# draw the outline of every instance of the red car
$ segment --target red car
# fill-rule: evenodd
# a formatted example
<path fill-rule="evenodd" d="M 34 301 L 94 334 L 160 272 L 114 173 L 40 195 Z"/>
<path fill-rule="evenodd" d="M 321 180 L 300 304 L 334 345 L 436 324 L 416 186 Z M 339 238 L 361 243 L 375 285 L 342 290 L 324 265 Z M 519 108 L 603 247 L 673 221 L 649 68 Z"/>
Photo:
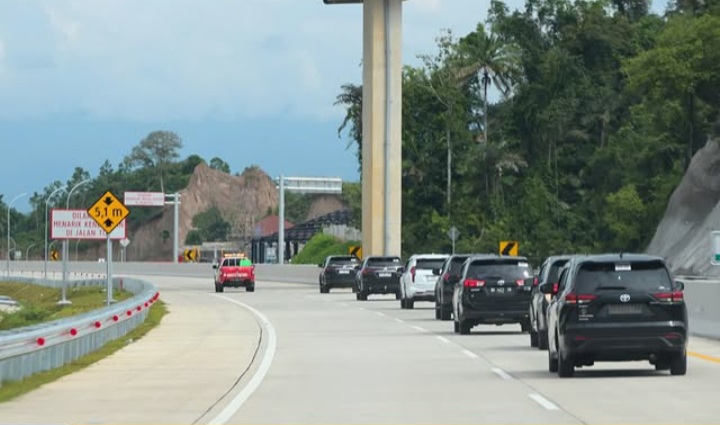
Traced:
<path fill-rule="evenodd" d="M 254 292 L 255 284 L 255 267 L 252 263 L 244 254 L 226 254 L 223 258 L 220 264 L 214 264 L 213 267 L 216 271 L 214 280 L 216 292 L 223 292 L 225 287 L 233 287 L 235 288 L 244 287 L 247 292 Z"/>

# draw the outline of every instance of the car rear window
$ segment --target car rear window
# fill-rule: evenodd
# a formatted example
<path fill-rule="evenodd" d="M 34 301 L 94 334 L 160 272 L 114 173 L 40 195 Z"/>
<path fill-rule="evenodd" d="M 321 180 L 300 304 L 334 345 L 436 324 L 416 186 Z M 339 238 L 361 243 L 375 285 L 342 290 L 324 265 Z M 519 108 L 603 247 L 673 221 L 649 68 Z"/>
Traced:
<path fill-rule="evenodd" d="M 443 259 L 417 259 L 415 268 L 426 270 L 438 269 L 442 268 L 442 266 L 445 260 Z"/>
<path fill-rule="evenodd" d="M 359 260 L 355 257 L 335 257 L 330 259 L 329 264 L 332 265 L 354 265 L 359 264 Z"/>
<path fill-rule="evenodd" d="M 664 263 L 656 261 L 644 261 L 642 262 L 630 262 L 620 263 L 610 262 L 582 264 L 575 279 L 575 290 L 580 293 L 593 293 L 605 290 L 633 290 L 653 292 L 658 291 L 666 291 L 672 289 L 672 281 Z"/>
<path fill-rule="evenodd" d="M 237 259 L 225 259 L 222 264 L 223 267 L 232 267 L 237 266 Z"/>
<path fill-rule="evenodd" d="M 490 279 L 494 278 L 501 279 L 525 279 L 533 276 L 532 269 L 527 261 L 510 259 L 495 259 L 491 260 L 478 260 L 474 261 L 469 265 L 467 277 L 477 279 Z"/>
<path fill-rule="evenodd" d="M 450 261 L 449 273 L 453 275 L 460 275 L 462 266 L 469 257 L 470 256 L 463 256 L 461 257 L 456 257 L 452 258 L 451 263 Z"/>
<path fill-rule="evenodd" d="M 548 275 L 547 282 L 556 283 L 558 282 L 559 276 L 560 271 L 565 264 L 569 261 L 566 259 L 564 260 L 558 260 L 553 262 L 549 270 Z"/>
<path fill-rule="evenodd" d="M 380 257 L 368 259 L 367 264 L 368 266 L 373 267 L 401 266 L 401 262 L 400 258 L 396 257 Z"/>

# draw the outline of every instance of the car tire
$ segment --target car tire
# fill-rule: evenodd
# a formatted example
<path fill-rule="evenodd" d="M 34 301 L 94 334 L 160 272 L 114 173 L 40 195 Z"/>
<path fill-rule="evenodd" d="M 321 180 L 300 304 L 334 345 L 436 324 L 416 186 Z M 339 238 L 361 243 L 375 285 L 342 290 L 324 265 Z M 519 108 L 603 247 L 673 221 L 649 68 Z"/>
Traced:
<path fill-rule="evenodd" d="M 671 358 L 670 365 L 670 371 L 671 375 L 680 376 L 686 374 L 687 370 L 687 356 L 685 352 L 676 355 Z"/>
<path fill-rule="evenodd" d="M 441 318 L 441 312 L 440 308 L 436 302 L 435 311 L 435 318 L 436 320 L 440 320 Z"/>
<path fill-rule="evenodd" d="M 460 327 L 459 328 L 459 323 L 457 321 L 453 321 L 453 327 L 454 333 L 459 333 Z"/>
<path fill-rule="evenodd" d="M 400 308 L 402 309 L 406 309 L 405 299 L 404 301 L 404 299 L 400 299 Z"/>
<path fill-rule="evenodd" d="M 452 319 L 452 313 L 451 309 L 444 308 L 442 304 L 440 306 L 440 320 L 445 321 L 453 320 Z"/>
<path fill-rule="evenodd" d="M 537 348 L 540 350 L 548 350 L 548 338 L 547 331 L 539 331 L 538 334 L 538 344 Z"/>
<path fill-rule="evenodd" d="M 254 292 L 255 289 L 254 284 L 252 285 L 246 286 L 246 292 Z"/>
<path fill-rule="evenodd" d="M 471 334 L 470 333 L 472 326 L 470 322 L 466 320 L 459 320 L 461 321 L 457 322 L 459 326 L 459 334 L 464 335 L 466 335 Z"/>
<path fill-rule="evenodd" d="M 325 294 L 329 293 L 330 288 L 326 287 L 325 287 L 321 285 L 320 288 L 320 293 Z"/>
<path fill-rule="evenodd" d="M 533 347 L 538 347 L 539 343 L 538 339 L 538 333 L 534 331 L 531 330 L 529 334 L 530 334 L 530 346 Z"/>
<path fill-rule="evenodd" d="M 550 373 L 557 373 L 558 371 L 558 360 L 557 358 L 553 358 L 552 354 L 548 349 L 548 369 Z"/>
<path fill-rule="evenodd" d="M 368 297 L 368 293 L 367 293 L 363 291 L 359 291 L 357 295 L 357 299 L 360 301 L 367 301 Z"/>
<path fill-rule="evenodd" d="M 524 333 L 530 332 L 532 331 L 529 319 L 521 321 L 520 326 L 521 324 L 521 332 Z"/>
<path fill-rule="evenodd" d="M 400 300 L 401 298 L 401 294 L 400 292 L 396 292 L 395 297 L 396 300 Z"/>
<path fill-rule="evenodd" d="M 571 356 L 562 355 L 564 354 L 562 352 L 558 352 L 558 376 L 562 378 L 573 377 L 575 371 L 574 358 Z"/>
<path fill-rule="evenodd" d="M 414 307 L 414 300 L 410 299 L 406 299 L 405 302 L 406 309 L 413 309 Z"/>
<path fill-rule="evenodd" d="M 223 285 L 219 284 L 216 283 L 215 286 L 216 292 L 220 293 L 224 292 L 224 288 Z"/>

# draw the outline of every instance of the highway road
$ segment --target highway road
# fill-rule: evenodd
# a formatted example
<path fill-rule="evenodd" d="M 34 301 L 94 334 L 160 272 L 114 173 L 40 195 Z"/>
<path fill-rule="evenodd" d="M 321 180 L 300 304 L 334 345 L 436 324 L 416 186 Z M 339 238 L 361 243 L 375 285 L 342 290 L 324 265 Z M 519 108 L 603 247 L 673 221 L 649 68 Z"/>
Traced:
<path fill-rule="evenodd" d="M 692 338 L 688 375 L 674 378 L 666 372 L 657 372 L 647 363 L 600 364 L 579 371 L 573 379 L 561 379 L 547 371 L 547 353 L 529 347 L 529 335 L 519 333 L 519 326 L 479 327 L 465 337 L 452 333 L 452 322 L 435 321 L 431 303 L 417 303 L 415 310 L 401 310 L 393 297 L 377 296 L 360 303 L 349 290 L 320 295 L 314 285 L 283 283 L 259 283 L 254 294 L 235 288 L 215 295 L 210 279 L 147 277 L 158 284 L 164 299 L 170 302 L 171 314 L 159 329 L 115 355 L 90 368 L 0 406 L 0 423 L 32 423 L 287 424 L 453 424 L 686 423 L 715 423 L 720 414 L 720 342 Z"/>

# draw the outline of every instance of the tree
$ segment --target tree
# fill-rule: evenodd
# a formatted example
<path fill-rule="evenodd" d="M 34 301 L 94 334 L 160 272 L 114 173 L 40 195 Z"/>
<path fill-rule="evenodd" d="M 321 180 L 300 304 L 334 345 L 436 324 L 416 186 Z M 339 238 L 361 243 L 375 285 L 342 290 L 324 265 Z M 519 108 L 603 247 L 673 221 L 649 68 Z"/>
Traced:
<path fill-rule="evenodd" d="M 198 231 L 202 240 L 211 242 L 226 241 L 232 226 L 223 217 L 219 209 L 214 206 L 205 211 L 197 214 L 192 218 L 192 224 Z"/>
<path fill-rule="evenodd" d="M 160 181 L 160 191 L 165 192 L 164 172 L 168 164 L 179 158 L 179 150 L 183 148 L 183 143 L 180 137 L 172 131 L 153 131 L 146 136 L 140 143 L 133 148 L 131 152 L 126 158 L 126 162 L 131 166 L 140 166 L 154 169 L 159 177 Z"/>
<path fill-rule="evenodd" d="M 348 128 L 350 139 L 347 144 L 348 149 L 355 141 L 357 148 L 358 170 L 362 170 L 362 106 L 363 90 L 362 85 L 346 84 L 341 87 L 341 92 L 336 98 L 334 105 L 341 105 L 346 107 L 346 114 L 341 124 L 338 129 L 338 137 L 342 136 L 342 131 Z"/>
<path fill-rule="evenodd" d="M 231 172 L 229 164 L 222 159 L 218 157 L 215 157 L 211 159 L 209 164 L 210 168 L 229 174 L 231 173 Z"/>
<path fill-rule="evenodd" d="M 202 238 L 200 231 L 196 229 L 192 229 L 187 233 L 185 241 L 185 245 L 201 245 L 203 241 Z"/>

